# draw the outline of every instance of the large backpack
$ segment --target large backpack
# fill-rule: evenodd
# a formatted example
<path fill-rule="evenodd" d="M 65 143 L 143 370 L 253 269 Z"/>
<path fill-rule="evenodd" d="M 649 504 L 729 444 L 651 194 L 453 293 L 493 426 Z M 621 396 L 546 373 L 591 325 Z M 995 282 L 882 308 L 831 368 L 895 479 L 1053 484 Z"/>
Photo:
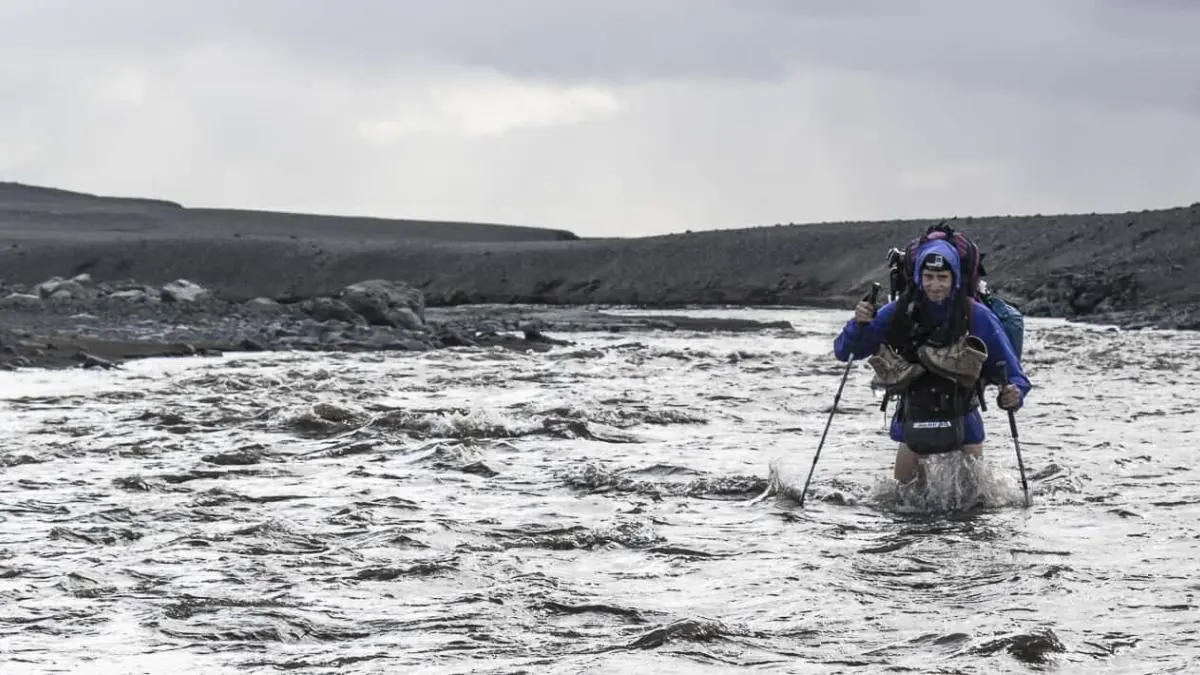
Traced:
<path fill-rule="evenodd" d="M 954 246 L 959 257 L 962 278 L 960 288 L 969 292 L 971 297 L 992 311 L 1004 328 L 1018 358 L 1022 356 L 1024 325 L 1023 316 L 1019 309 L 992 293 L 982 279 L 987 273 L 983 265 L 984 254 L 964 232 L 957 231 L 945 221 L 928 227 L 924 234 L 911 240 L 904 249 L 892 248 L 887 255 L 890 272 L 890 300 L 896 300 L 915 282 L 913 278 L 913 266 L 918 250 L 929 241 L 944 240 Z"/>

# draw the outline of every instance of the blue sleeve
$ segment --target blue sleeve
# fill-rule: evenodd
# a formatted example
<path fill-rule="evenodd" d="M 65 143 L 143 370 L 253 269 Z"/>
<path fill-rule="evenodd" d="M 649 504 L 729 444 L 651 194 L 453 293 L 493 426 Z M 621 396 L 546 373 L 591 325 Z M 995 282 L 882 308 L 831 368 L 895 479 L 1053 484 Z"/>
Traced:
<path fill-rule="evenodd" d="M 850 358 L 853 345 L 853 358 L 858 359 L 866 358 L 875 352 L 881 344 L 885 341 L 888 327 L 895 309 L 895 302 L 890 302 L 878 309 L 875 316 L 871 322 L 861 326 L 852 319 L 844 326 L 840 334 L 834 340 L 834 354 L 837 359 L 844 362 Z M 853 343 L 857 339 L 857 344 Z"/>
<path fill-rule="evenodd" d="M 986 380 L 999 383 L 1002 379 L 998 365 L 1001 361 L 1005 362 L 1009 381 L 1018 388 L 1021 394 L 1022 405 L 1032 386 L 1025 374 L 1011 342 L 999 320 L 991 310 L 980 304 L 974 303 L 972 311 L 972 332 L 987 345 L 988 355 L 983 366 L 983 374 Z"/>

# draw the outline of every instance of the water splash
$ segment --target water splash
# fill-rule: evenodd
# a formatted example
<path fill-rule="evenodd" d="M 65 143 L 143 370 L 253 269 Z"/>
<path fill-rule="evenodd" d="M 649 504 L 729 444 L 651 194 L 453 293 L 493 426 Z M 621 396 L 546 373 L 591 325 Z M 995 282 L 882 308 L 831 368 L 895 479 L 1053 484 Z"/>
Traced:
<path fill-rule="evenodd" d="M 1023 494 L 1014 477 L 1004 470 L 999 470 L 985 458 L 977 458 L 957 452 L 922 458 L 922 476 L 905 484 L 890 478 L 880 479 L 874 484 L 870 497 L 873 503 L 890 510 L 909 513 L 938 513 L 1000 508 L 1023 505 Z"/>
<path fill-rule="evenodd" d="M 975 458 L 958 452 L 922 458 L 922 477 L 904 484 L 890 477 L 878 477 L 870 487 L 840 477 L 811 484 L 805 498 L 845 505 L 853 505 L 866 502 L 887 510 L 899 512 L 928 514 L 998 508 L 1023 505 L 1023 493 L 1012 476 L 994 466 L 985 458 Z M 811 465 L 805 466 L 790 457 L 777 457 L 770 462 L 767 488 L 749 503 L 754 504 L 774 495 L 799 502 Z"/>

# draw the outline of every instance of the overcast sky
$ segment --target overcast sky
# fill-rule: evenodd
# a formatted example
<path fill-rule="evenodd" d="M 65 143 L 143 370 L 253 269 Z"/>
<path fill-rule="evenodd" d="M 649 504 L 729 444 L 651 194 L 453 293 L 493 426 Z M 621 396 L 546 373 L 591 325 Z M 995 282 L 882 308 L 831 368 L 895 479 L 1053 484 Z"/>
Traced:
<path fill-rule="evenodd" d="M 581 234 L 627 236 L 784 222 L 1124 210 L 1186 205 L 1200 199 L 1200 0 L 217 0 L 0 0 L 0 178 L 99 193 L 166 198 L 191 205 L 514 223 L 566 228 Z"/>

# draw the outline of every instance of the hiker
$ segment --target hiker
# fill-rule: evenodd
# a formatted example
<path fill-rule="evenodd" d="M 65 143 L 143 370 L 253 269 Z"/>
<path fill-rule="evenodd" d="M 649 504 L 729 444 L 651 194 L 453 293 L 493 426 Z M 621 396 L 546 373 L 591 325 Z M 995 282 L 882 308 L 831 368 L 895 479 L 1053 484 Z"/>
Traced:
<path fill-rule="evenodd" d="M 1007 334 L 994 313 L 972 297 L 969 285 L 964 285 L 959 249 L 946 238 L 925 238 L 916 249 L 911 268 L 914 283 L 898 298 L 877 309 L 869 302 L 862 301 L 833 344 L 837 359 L 866 358 L 889 393 L 901 398 L 891 421 L 889 437 L 900 444 L 895 461 L 894 478 L 904 484 L 921 476 L 921 457 L 957 451 L 979 459 L 986 435 L 979 408 L 985 384 L 1011 382 L 1000 387 L 997 403 L 1004 410 L 1019 410 L 1031 388 Z M 1001 361 L 1007 365 L 1003 373 L 998 366 Z"/>

